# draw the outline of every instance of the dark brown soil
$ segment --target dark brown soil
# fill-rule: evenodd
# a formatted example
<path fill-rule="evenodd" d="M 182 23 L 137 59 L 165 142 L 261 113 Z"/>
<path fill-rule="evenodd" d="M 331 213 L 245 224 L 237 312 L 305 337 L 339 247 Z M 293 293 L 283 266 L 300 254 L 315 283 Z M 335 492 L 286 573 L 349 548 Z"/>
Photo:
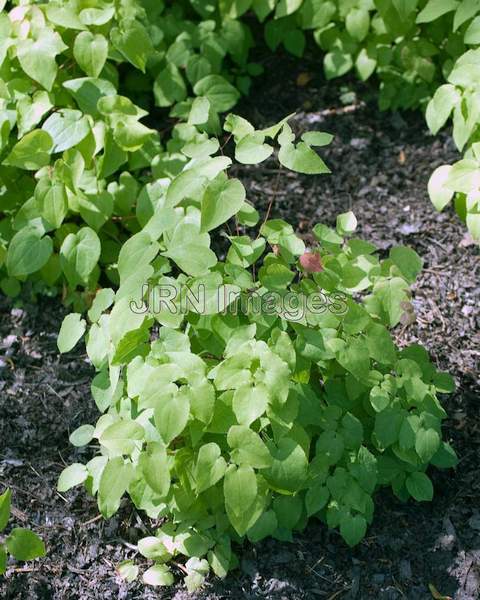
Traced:
<path fill-rule="evenodd" d="M 422 600 L 432 598 L 428 585 L 433 584 L 441 594 L 460 600 L 472 600 L 480 598 L 480 419 L 479 415 L 480 267 L 479 252 L 452 211 L 437 215 L 427 199 L 426 186 L 431 169 L 457 157 L 448 135 L 430 137 L 419 114 L 380 114 L 368 99 L 369 89 L 356 88 L 357 99 L 345 108 L 339 100 L 339 83 L 326 84 L 318 76 L 319 64 L 281 58 L 267 64 L 266 74 L 256 82 L 252 97 L 240 110 L 258 125 L 269 124 L 296 110 L 295 129 L 317 129 L 335 133 L 335 141 L 321 152 L 333 175 L 306 178 L 278 170 L 276 163 L 236 168 L 253 202 L 262 212 L 272 200 L 271 216 L 287 218 L 307 237 L 313 222 L 333 223 L 336 214 L 352 208 L 359 220 L 360 234 L 386 250 L 396 243 L 411 245 L 424 257 L 425 269 L 415 289 L 416 323 L 398 333 L 399 343 L 420 339 L 440 367 L 454 374 L 459 389 L 444 402 L 450 416 L 444 431 L 461 458 L 457 470 L 446 472 L 432 471 L 437 496 L 431 504 L 400 503 L 386 490 L 377 495 L 375 520 L 365 540 L 353 550 L 347 548 L 338 535 L 315 521 L 291 544 L 271 540 L 241 549 L 241 567 L 224 581 L 212 580 L 196 598 L 214 599 L 235 598 Z M 0 585 L 0 595 L 7 599 L 91 599 L 190 598 L 181 586 L 166 591 L 120 582 L 113 567 L 121 560 L 135 555 L 131 546 L 149 527 L 148 519 L 136 513 L 127 501 L 117 516 L 108 521 L 99 520 L 95 502 L 79 489 L 60 496 L 55 490 L 56 480 L 65 463 L 84 460 L 88 452 L 69 446 L 68 433 L 82 423 L 95 421 L 97 413 L 88 391 L 92 370 L 81 353 L 58 357 L 55 341 L 63 310 L 56 300 L 43 299 L 15 306 L 3 300 L 0 329 L 0 485 L 13 488 L 16 524 L 31 527 L 45 538 L 48 557 L 26 564 L 12 564 Z M 311 81 L 304 87 L 296 85 L 299 73 L 312 73 Z"/>

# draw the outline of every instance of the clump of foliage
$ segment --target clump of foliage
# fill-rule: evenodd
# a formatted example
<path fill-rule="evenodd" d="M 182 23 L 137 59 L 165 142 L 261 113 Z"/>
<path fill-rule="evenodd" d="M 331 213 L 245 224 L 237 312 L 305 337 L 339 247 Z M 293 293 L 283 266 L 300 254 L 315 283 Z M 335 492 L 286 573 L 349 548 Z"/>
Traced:
<path fill-rule="evenodd" d="M 127 0 L 115 3 L 51 2 L 41 4 L 26 2 L 0 14 L 0 196 L 2 215 L 0 222 L 0 285 L 5 294 L 18 295 L 21 282 L 29 278 L 36 292 L 65 288 L 66 302 L 80 308 L 88 306 L 102 271 L 117 286 L 119 273 L 115 267 L 122 244 L 146 223 L 163 179 L 177 175 L 192 157 L 214 153 L 213 142 L 205 145 L 205 132 L 220 133 L 219 113 L 231 109 L 248 85 L 248 71 L 256 68 L 245 61 L 251 39 L 245 26 L 237 22 L 220 23 L 210 20 L 195 23 L 187 19 L 180 4 L 165 10 L 162 2 L 141 3 Z M 161 144 L 159 133 L 143 123 L 148 110 L 173 106 L 171 116 L 185 123 Z M 230 72 L 224 74 L 224 61 L 230 60 Z"/>
<path fill-rule="evenodd" d="M 0 575 L 4 574 L 7 567 L 8 555 L 12 556 L 16 559 L 22 561 L 28 561 L 45 555 L 45 548 L 42 540 L 33 532 L 24 528 L 13 528 L 10 532 L 7 537 L 0 541 Z M 0 497 L 0 533 L 4 531 L 8 524 L 11 508 L 11 490 L 7 489 Z"/>
<path fill-rule="evenodd" d="M 358 239 L 346 239 L 357 226 L 352 212 L 338 216 L 336 231 L 320 224 L 314 228 L 315 245 L 308 251 L 287 222 L 269 219 L 261 225 L 259 235 L 229 234 L 224 260 L 212 251 L 210 233 L 233 217 L 243 224 L 254 225 L 258 217 L 252 209 L 246 210 L 243 184 L 224 173 L 230 160 L 221 156 L 190 162 L 159 194 L 155 211 L 143 228 L 124 245 L 119 255 L 120 289 L 101 289 L 88 312 L 87 352 L 98 373 L 92 383 L 92 394 L 102 415 L 95 426 L 84 424 L 70 435 L 74 445 L 100 444 L 100 453 L 86 464 L 76 463 L 66 468 L 59 479 L 59 491 L 84 483 L 88 491 L 97 496 L 99 509 L 106 518 L 115 514 L 125 493 L 152 518 L 165 518 L 165 524 L 138 544 L 139 553 L 155 562 L 144 574 L 144 582 L 164 586 L 174 581 L 168 563 L 175 555 L 185 555 L 188 589 L 198 588 L 211 568 L 221 578 L 237 563 L 231 544 L 246 539 L 255 542 L 269 535 L 286 541 L 314 515 L 336 528 L 350 546 L 361 541 L 374 513 L 373 494 L 379 486 L 389 485 L 400 499 L 432 500 L 433 486 L 425 471 L 429 464 L 448 468 L 457 462 L 454 451 L 441 437 L 441 420 L 446 416 L 436 394 L 453 390 L 453 382 L 447 374 L 438 372 L 418 344 L 398 351 L 388 330 L 409 316 L 409 287 L 421 268 L 421 258 L 407 247 L 392 248 L 387 259 L 380 260 L 373 245 Z M 225 124 L 237 140 L 237 155 L 244 139 L 278 135 L 280 160 L 306 172 L 320 159 L 306 144 L 330 141 L 323 133 L 306 133 L 296 147 L 287 122 L 255 134 L 248 122 L 231 114 Z M 73 348 L 87 327 L 79 313 L 67 316 L 58 338 L 61 350 Z M 137 567 L 129 561 L 119 568 L 128 579 L 137 575 Z M 173 290 L 166 302 L 155 298 L 156 287 Z M 256 149 L 250 161 L 260 160 L 264 150 Z"/>
<path fill-rule="evenodd" d="M 434 205 L 440 210 L 456 195 L 456 207 L 475 239 L 479 239 L 478 164 L 476 145 L 478 134 L 478 27 L 477 4 L 472 0 L 399 3 L 393 0 L 350 2 L 331 0 L 246 0 L 162 3 L 127 0 L 94 4 L 60 0 L 53 2 L 0 2 L 0 196 L 3 216 L 0 221 L 0 287 L 6 295 L 18 295 L 22 281 L 29 279 L 35 293 L 62 290 L 66 301 L 78 310 L 88 307 L 102 272 L 118 286 L 116 263 L 122 244 L 145 224 L 149 185 L 178 174 L 192 156 L 204 154 L 204 134 L 221 134 L 220 114 L 233 108 L 242 93 L 247 93 L 253 76 L 262 72 L 262 66 L 248 61 L 253 38 L 244 16 L 252 11 L 264 25 L 266 41 L 273 50 L 281 44 L 295 55 L 303 54 L 308 30 L 324 52 L 325 75 L 330 78 L 340 76 L 354 68 L 364 81 L 375 72 L 380 80 L 380 107 L 403 108 L 427 105 L 427 121 L 433 133 L 438 131 L 453 113 L 454 140 L 466 158 L 451 168 L 444 166 L 432 176 L 429 188 Z M 169 108 L 171 117 L 189 126 L 162 141 L 148 119 L 148 112 Z"/>
<path fill-rule="evenodd" d="M 436 370 L 420 346 L 397 349 L 388 330 L 411 317 L 409 289 L 422 265 L 414 251 L 396 247 L 381 261 L 371 243 L 349 238 L 357 223 L 351 212 L 339 216 L 336 230 L 317 224 L 310 252 L 285 221 L 266 220 L 257 232 L 258 213 L 248 201 L 242 183 L 226 174 L 233 161 L 255 165 L 275 155 L 283 167 L 313 176 L 330 172 L 315 148 L 330 144 L 331 135 L 313 130 L 297 138 L 287 119 L 260 131 L 238 115 L 221 116 L 230 111 L 262 68 L 247 58 L 254 41 L 243 15 L 252 10 L 264 24 L 267 44 L 302 54 L 306 29 L 324 50 L 327 77 L 340 76 L 354 66 L 364 80 L 375 71 L 381 79 L 383 108 L 425 104 L 446 75 L 450 82 L 437 90 L 426 112 L 431 129 L 441 128 L 453 110 L 456 142 L 468 151 L 464 162 L 436 173 L 430 187 L 440 209 L 458 192 L 474 229 L 478 199 L 474 193 L 477 162 L 475 96 L 470 79 L 475 70 L 475 49 L 463 54 L 457 37 L 476 22 L 470 8 L 451 39 L 451 9 L 418 9 L 416 2 L 327 2 L 312 0 L 222 0 L 163 2 L 65 0 L 12 3 L 0 0 L 0 288 L 14 297 L 27 280 L 34 293 L 60 293 L 73 311 L 62 324 L 57 344 L 62 352 L 70 351 L 84 334 L 88 356 L 98 372 L 91 391 L 102 415 L 96 425 L 84 425 L 71 434 L 72 443 L 81 447 L 96 439 L 101 451 L 89 463 L 69 465 L 58 480 L 60 491 L 84 483 L 106 518 L 116 512 L 125 493 L 148 515 L 166 521 L 157 533 L 139 542 L 139 552 L 155 563 L 142 577 L 156 586 L 172 583 L 169 562 L 177 553 L 186 557 L 187 587 L 197 588 L 210 570 L 222 577 L 236 564 L 231 544 L 271 536 L 287 540 L 314 515 L 336 528 L 351 546 L 362 538 L 373 515 L 373 493 L 385 484 L 401 499 L 430 500 L 434 491 L 425 469 L 455 465 L 455 453 L 441 438 L 441 422 L 445 415 L 436 393 L 452 391 L 451 377 Z M 156 307 L 155 286 L 172 290 L 171 304 Z M 139 569 L 129 562 L 118 567 L 125 578 L 134 579 Z M 202 289 L 206 295 L 202 311 L 192 301 Z M 219 145 L 225 130 L 232 144 Z"/>

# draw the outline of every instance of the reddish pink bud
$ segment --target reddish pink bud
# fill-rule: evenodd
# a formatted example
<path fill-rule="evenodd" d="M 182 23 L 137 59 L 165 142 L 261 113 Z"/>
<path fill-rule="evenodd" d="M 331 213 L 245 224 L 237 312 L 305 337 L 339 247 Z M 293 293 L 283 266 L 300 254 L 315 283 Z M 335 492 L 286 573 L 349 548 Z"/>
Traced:
<path fill-rule="evenodd" d="M 306 251 L 299 259 L 300 264 L 303 270 L 309 273 L 320 272 L 324 269 L 322 264 L 320 255 L 316 252 L 312 252 Z"/>

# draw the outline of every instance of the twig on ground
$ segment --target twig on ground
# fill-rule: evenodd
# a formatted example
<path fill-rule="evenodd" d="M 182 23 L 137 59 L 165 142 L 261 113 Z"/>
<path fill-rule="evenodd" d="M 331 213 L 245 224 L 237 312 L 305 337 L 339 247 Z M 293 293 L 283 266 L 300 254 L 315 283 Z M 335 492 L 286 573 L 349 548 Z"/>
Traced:
<path fill-rule="evenodd" d="M 90 519 L 85 522 L 81 523 L 81 526 L 87 526 L 103 518 L 101 514 L 98 515 Z"/>

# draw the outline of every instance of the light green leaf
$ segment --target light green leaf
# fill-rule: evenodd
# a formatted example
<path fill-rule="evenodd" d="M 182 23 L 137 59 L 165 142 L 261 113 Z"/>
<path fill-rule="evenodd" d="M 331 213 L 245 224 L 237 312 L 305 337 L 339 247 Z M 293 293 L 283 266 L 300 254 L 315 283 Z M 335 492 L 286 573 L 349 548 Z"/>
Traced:
<path fill-rule="evenodd" d="M 329 80 L 338 77 L 340 77 L 348 72 L 353 66 L 352 56 L 349 54 L 336 49 L 327 53 L 324 58 L 324 69 L 326 77 Z"/>
<path fill-rule="evenodd" d="M 167 566 L 163 564 L 156 564 L 145 571 L 143 575 L 143 582 L 148 585 L 157 586 L 169 586 L 173 584 L 174 578 L 172 574 Z"/>
<path fill-rule="evenodd" d="M 231 85 L 226 79 L 219 75 L 208 75 L 196 83 L 194 87 L 194 95 L 207 97 L 213 109 L 218 112 L 225 112 L 231 109 L 237 102 L 240 95 L 236 88 Z"/>
<path fill-rule="evenodd" d="M 161 561 L 167 559 L 171 556 L 160 538 L 155 536 L 149 536 L 144 538 L 143 538 L 138 541 L 138 550 L 141 555 L 149 559 Z"/>
<path fill-rule="evenodd" d="M 426 113 L 426 118 L 427 124 L 431 132 L 435 134 L 444 126 L 454 108 L 461 101 L 461 96 L 453 84 L 444 84 L 438 88 L 427 106 Z"/>
<path fill-rule="evenodd" d="M 214 252 L 209 247 L 193 242 L 177 247 L 172 247 L 162 254 L 173 260 L 181 270 L 190 275 L 197 277 L 204 275 L 213 267 L 217 264 L 217 258 Z"/>
<path fill-rule="evenodd" d="M 50 96 L 46 91 L 41 90 L 36 92 L 31 96 L 25 96 L 19 99 L 17 103 L 17 107 L 18 130 L 19 138 L 21 138 L 38 124 L 46 113 L 53 107 Z"/>
<path fill-rule="evenodd" d="M 357 220 L 352 210 L 338 215 L 336 221 L 336 230 L 340 236 L 345 236 L 351 234 L 356 230 L 357 226 Z"/>
<path fill-rule="evenodd" d="M 0 68 L 4 61 L 7 54 L 8 49 L 15 43 L 11 36 L 12 32 L 12 24 L 5 10 L 4 12 L 3 10 L 6 0 L 0 0 L 0 11 L 2 11 L 0 15 Z"/>
<path fill-rule="evenodd" d="M 370 360 L 365 350 L 365 346 L 359 338 L 356 338 L 349 340 L 345 347 L 340 350 L 337 357 L 339 363 L 346 369 L 356 377 L 360 381 L 367 380 L 370 368 Z"/>
<path fill-rule="evenodd" d="M 54 82 L 57 74 L 57 65 L 54 57 L 68 48 L 67 47 L 58 33 L 46 27 L 40 30 L 36 39 L 29 38 L 23 39 L 17 44 L 17 57 L 24 72 L 30 77 L 42 85 L 47 91 L 51 91 Z"/>
<path fill-rule="evenodd" d="M 100 412 L 103 412 L 117 399 L 115 395 L 116 390 L 112 387 L 107 371 L 102 371 L 93 378 L 91 385 L 91 392 L 94 400 Z"/>
<path fill-rule="evenodd" d="M 217 544 L 208 554 L 208 561 L 214 574 L 218 577 L 225 578 L 228 572 L 231 562 L 232 556 L 232 552 L 229 541 Z"/>
<path fill-rule="evenodd" d="M 464 39 L 464 43 L 470 45 L 478 45 L 480 42 L 480 15 L 471 22 L 465 32 Z"/>
<path fill-rule="evenodd" d="M 118 565 L 116 569 L 118 574 L 121 578 L 129 583 L 135 581 L 138 576 L 139 572 L 139 567 L 131 560 L 125 560 Z"/>
<path fill-rule="evenodd" d="M 199 97 L 195 98 L 192 104 L 188 119 L 188 123 L 194 125 L 202 124 L 207 122 L 208 120 L 210 108 L 210 104 L 209 100 L 205 97 Z"/>
<path fill-rule="evenodd" d="M 161 71 L 155 80 L 153 89 L 156 105 L 162 107 L 167 107 L 172 105 L 176 102 L 184 100 L 187 94 L 187 89 L 182 75 L 178 67 L 169 62 L 166 67 Z M 204 117 L 198 115 L 198 104 L 195 110 L 197 110 L 196 119 Z"/>
<path fill-rule="evenodd" d="M 276 5 L 275 18 L 276 19 L 287 16 L 293 13 L 298 10 L 298 9 L 302 4 L 302 0 L 279 0 L 278 4 Z"/>
<path fill-rule="evenodd" d="M 193 417 L 206 424 L 210 423 L 214 411 L 215 399 L 215 392 L 211 382 L 206 381 L 191 388 L 191 412 Z"/>
<path fill-rule="evenodd" d="M 145 433 L 144 429 L 138 422 L 128 419 L 122 419 L 107 427 L 102 433 L 99 438 L 100 443 L 111 452 L 117 455 L 122 454 L 129 455 L 139 446 L 138 442 L 144 439 Z"/>
<path fill-rule="evenodd" d="M 217 178 L 210 183 L 205 192 L 201 206 L 201 231 L 203 232 L 211 230 L 226 222 L 240 210 L 245 200 L 245 190 L 239 179 L 231 179 Z"/>
<path fill-rule="evenodd" d="M 88 195 L 79 193 L 78 197 L 78 210 L 81 216 L 84 220 L 93 230 L 98 231 L 108 220 L 112 215 L 114 207 L 112 194 L 105 190 L 99 193 Z"/>
<path fill-rule="evenodd" d="M 56 25 L 69 29 L 73 29 L 82 30 L 86 28 L 80 20 L 76 11 L 72 5 L 67 5 L 63 6 L 59 3 L 55 2 L 50 2 L 45 5 L 45 10 L 48 20 Z"/>
<path fill-rule="evenodd" d="M 269 290 L 284 291 L 295 277 L 295 273 L 286 266 L 282 261 L 273 258 L 267 262 L 260 268 L 258 277 L 261 284 Z"/>
<path fill-rule="evenodd" d="M 99 26 L 104 25 L 110 21 L 114 17 L 115 13 L 115 7 L 107 5 L 107 6 L 99 8 L 94 7 L 90 8 L 86 8 L 80 11 L 79 16 L 81 22 L 85 25 L 95 25 Z"/>
<path fill-rule="evenodd" d="M 87 479 L 88 475 L 88 471 L 85 465 L 78 463 L 74 463 L 70 465 L 63 470 L 59 478 L 57 485 L 57 490 L 60 492 L 65 492 L 74 487 L 81 484 Z"/>
<path fill-rule="evenodd" d="M 101 474 L 98 493 L 98 504 L 100 511 L 106 519 L 114 515 L 118 510 L 122 496 L 127 489 L 133 476 L 133 470 L 131 464 L 124 462 L 123 458 L 117 457 L 108 461 Z"/>
<path fill-rule="evenodd" d="M 224 126 L 224 130 L 231 133 L 234 137 L 235 141 L 239 141 L 246 136 L 255 132 L 253 125 L 248 121 L 242 117 L 232 113 L 229 113 L 225 119 Z M 265 132 L 258 132 L 263 134 L 265 137 Z"/>
<path fill-rule="evenodd" d="M 477 14 L 480 8 L 478 0 L 462 0 L 455 13 L 453 27 L 453 32 L 456 32 L 462 25 L 473 17 Z"/>
<path fill-rule="evenodd" d="M 116 27 L 110 30 L 110 38 L 115 48 L 133 65 L 144 72 L 148 58 L 152 55 L 154 51 L 151 39 L 145 27 L 135 19 L 128 18 L 123 20 L 121 29 Z"/>
<path fill-rule="evenodd" d="M 41 233 L 36 229 L 32 227 L 25 227 L 15 234 L 10 243 L 8 249 L 6 264 L 9 275 L 13 277 L 23 277 L 39 270 L 46 264 L 52 253 L 53 247 L 51 238 L 47 236 L 43 237 Z"/>
<path fill-rule="evenodd" d="M 440 435 L 432 428 L 425 429 L 421 427 L 416 433 L 415 445 L 415 449 L 421 460 L 425 463 L 429 462 L 435 454 L 440 446 Z"/>
<path fill-rule="evenodd" d="M 53 146 L 53 141 L 50 135 L 46 131 L 40 130 L 34 130 L 23 137 L 13 148 L 2 164 L 28 170 L 37 170 L 49 164 L 50 160 L 50 156 Z"/>
<path fill-rule="evenodd" d="M 267 407 L 269 399 L 268 389 L 262 385 L 253 386 L 245 385 L 235 390 L 232 406 L 237 419 L 240 424 L 248 426 L 261 416 L 263 415 Z"/>
<path fill-rule="evenodd" d="M 218 151 L 219 147 L 219 141 L 215 138 L 211 138 L 209 139 L 205 139 L 201 141 L 188 143 L 182 149 L 182 153 L 191 158 L 203 158 L 214 154 Z"/>
<path fill-rule="evenodd" d="M 305 174 L 316 174 L 329 173 L 330 171 L 321 158 L 304 142 L 300 142 L 296 145 L 291 142 L 284 143 L 280 140 L 280 147 L 278 155 L 279 162 L 288 169 Z M 289 126 L 285 125 L 283 130 Z"/>
<path fill-rule="evenodd" d="M 139 467 L 148 485 L 161 497 L 166 496 L 170 488 L 171 481 L 166 449 L 164 445 L 159 443 L 151 443 L 147 446 L 147 450 L 140 455 L 139 462 Z"/>
<path fill-rule="evenodd" d="M 88 312 L 88 317 L 91 322 L 97 322 L 103 312 L 109 308 L 114 301 L 115 293 L 112 289 L 108 288 L 104 288 L 99 290 L 96 295 Z"/>
<path fill-rule="evenodd" d="M 116 95 L 116 88 L 110 81 L 103 79 L 85 77 L 65 81 L 62 85 L 73 97 L 82 111 L 95 117 L 99 115 L 97 108 L 97 104 L 99 99 L 106 96 Z"/>
<path fill-rule="evenodd" d="M 430 177 L 428 184 L 428 191 L 430 199 L 436 209 L 440 211 L 444 209 L 452 199 L 454 195 L 454 191 L 448 187 L 446 187 L 452 167 L 449 165 L 442 165 L 435 170 Z"/>
<path fill-rule="evenodd" d="M 188 398 L 185 394 L 163 396 L 159 401 L 155 409 L 155 424 L 165 444 L 169 444 L 172 440 L 182 433 L 186 426 L 189 418 L 190 406 Z"/>
<path fill-rule="evenodd" d="M 459 4 L 458 0 L 429 0 L 424 8 L 417 16 L 416 23 L 428 23 L 434 21 L 443 15 L 456 9 Z"/>
<path fill-rule="evenodd" d="M 302 134 L 301 138 L 307 145 L 312 146 L 322 147 L 328 145 L 332 142 L 334 135 L 325 132 L 315 131 L 308 131 Z"/>
<path fill-rule="evenodd" d="M 77 447 L 81 447 L 86 445 L 92 440 L 94 433 L 94 429 L 93 425 L 88 424 L 84 424 L 72 432 L 69 437 L 69 441 L 73 445 Z"/>
<path fill-rule="evenodd" d="M 452 165 L 450 170 L 448 172 L 448 178 L 444 185 L 448 188 L 457 192 L 461 192 L 468 194 L 477 191 L 480 179 L 480 166 L 477 160 L 469 159 L 462 159 Z"/>
<path fill-rule="evenodd" d="M 75 146 L 85 138 L 90 131 L 90 127 L 87 118 L 80 111 L 69 109 L 62 109 L 57 112 L 53 113 L 45 122 L 42 127 L 42 130 L 47 132 L 55 143 L 52 152 L 61 152 Z"/>
<path fill-rule="evenodd" d="M 7 489 L 0 497 L 0 532 L 4 530 L 8 523 L 10 517 L 11 501 L 11 489 Z"/>
<path fill-rule="evenodd" d="M 65 186 L 62 182 L 53 180 L 48 177 L 43 177 L 37 184 L 35 191 L 35 198 L 39 210 L 44 220 L 54 229 L 58 229 L 62 223 L 68 211 L 68 200 Z"/>
<path fill-rule="evenodd" d="M 272 451 L 273 459 L 272 467 L 264 472 L 265 477 L 272 487 L 280 493 L 291 493 L 296 491 L 302 487 L 307 475 L 308 461 L 304 450 L 295 439 L 284 437 L 279 440 L 276 448 Z"/>
<path fill-rule="evenodd" d="M 100 74 L 106 61 L 108 53 L 108 43 L 105 37 L 100 34 L 94 34 L 88 31 L 83 31 L 76 36 L 73 49 L 74 57 L 81 69 L 90 77 L 97 78 Z"/>
<path fill-rule="evenodd" d="M 191 55 L 187 61 L 186 68 L 186 73 L 188 80 L 192 86 L 201 79 L 207 75 L 211 74 L 212 70 L 212 65 L 206 57 L 194 54 L 195 55 Z"/>
<path fill-rule="evenodd" d="M 388 329 L 379 323 L 373 323 L 366 331 L 366 343 L 369 355 L 373 359 L 383 364 L 394 364 L 396 357 L 396 349 Z M 376 388 L 372 388 L 373 391 Z"/>
<path fill-rule="evenodd" d="M 136 118 L 126 118 L 122 121 L 117 122 L 113 134 L 113 138 L 120 148 L 126 152 L 135 152 L 141 148 L 155 133 L 155 129 L 151 129 L 142 123 L 139 123 Z"/>
<path fill-rule="evenodd" d="M 375 56 L 370 54 L 368 48 L 362 48 L 358 54 L 355 60 L 355 67 L 361 81 L 366 81 L 374 72 L 377 65 L 377 60 Z"/>
<path fill-rule="evenodd" d="M 250 512 L 257 498 L 257 481 L 254 470 L 249 466 L 244 465 L 237 468 L 232 466 L 226 471 L 224 479 L 224 486 L 225 504 L 228 517 L 232 525 L 239 535 L 244 535 L 249 527 L 251 516 Z"/>
<path fill-rule="evenodd" d="M 201 446 L 199 451 L 195 469 L 195 476 L 197 493 L 200 493 L 216 484 L 224 475 L 227 465 L 224 459 L 221 455 L 221 450 L 217 444 L 212 442 Z"/>
<path fill-rule="evenodd" d="M 399 246 L 391 249 L 389 254 L 390 258 L 405 278 L 410 283 L 414 283 L 423 266 L 423 261 L 419 255 L 412 249 L 404 246 Z"/>
<path fill-rule="evenodd" d="M 58 350 L 62 353 L 66 353 L 73 349 L 74 347 L 83 335 L 86 329 L 86 322 L 79 313 L 71 313 L 64 318 L 60 330 L 57 341 Z"/>
<path fill-rule="evenodd" d="M 467 213 L 466 220 L 467 227 L 474 241 L 479 242 L 480 240 L 480 213 Z"/>
<path fill-rule="evenodd" d="M 71 286 L 75 286 L 78 284 L 86 284 L 90 275 L 97 263 L 100 256 L 101 247 L 99 238 L 93 230 L 87 227 L 84 227 L 75 234 L 71 233 L 65 239 L 60 250 L 60 260 L 62 269 Z"/>
<path fill-rule="evenodd" d="M 239 465 L 247 465 L 255 468 L 262 469 L 267 468 L 272 465 L 273 460 L 269 450 L 259 435 L 244 425 L 230 427 L 227 436 L 228 445 L 232 448 L 231 457 L 234 462 Z"/>
<path fill-rule="evenodd" d="M 20 528 L 14 528 L 6 539 L 5 543 L 9 553 L 13 555 L 17 560 L 28 561 L 45 555 L 45 547 L 43 541 L 34 533 L 28 529 Z"/>
<path fill-rule="evenodd" d="M 261 132 L 253 132 L 242 137 L 237 143 L 235 149 L 235 157 L 237 161 L 243 164 L 257 164 L 262 162 L 268 158 L 273 152 L 273 146 L 264 143 L 265 137 Z"/>
<path fill-rule="evenodd" d="M 347 14 L 345 23 L 347 32 L 356 40 L 360 42 L 368 35 L 370 24 L 370 18 L 368 10 L 364 8 L 358 8 L 354 7 Z"/>
<path fill-rule="evenodd" d="M 380 280 L 374 285 L 373 293 L 365 298 L 365 306 L 370 314 L 377 316 L 387 325 L 393 327 L 399 322 L 404 311 L 404 303 L 409 300 L 409 286 L 402 277 L 393 277 L 392 279 Z"/>

